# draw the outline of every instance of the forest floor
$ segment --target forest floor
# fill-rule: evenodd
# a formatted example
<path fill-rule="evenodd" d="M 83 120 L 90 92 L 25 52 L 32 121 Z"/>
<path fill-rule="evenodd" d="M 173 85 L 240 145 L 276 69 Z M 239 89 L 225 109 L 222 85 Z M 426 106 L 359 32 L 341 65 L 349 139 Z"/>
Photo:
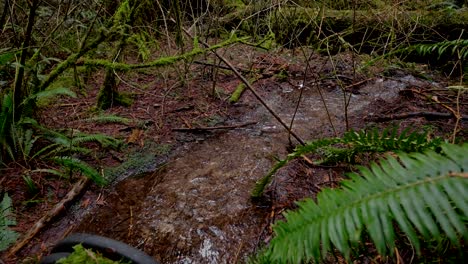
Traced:
<path fill-rule="evenodd" d="M 280 171 L 269 186 L 262 201 L 252 202 L 250 195 L 256 181 L 267 173 L 277 158 L 284 158 L 293 145 L 298 144 L 247 89 L 237 104 L 226 101 L 240 82 L 229 70 L 221 69 L 213 79 L 215 67 L 208 65 L 211 61 L 199 59 L 199 63 L 187 64 L 187 68 L 147 69 L 122 75 L 118 90 L 132 94 L 133 104 L 128 107 L 114 106 L 105 113 L 132 119 L 132 124 L 117 124 L 85 122 L 86 118 L 92 117 L 98 88 L 102 81 L 102 73 L 96 73 L 85 86 L 84 93 L 77 98 L 62 98 L 39 113 L 42 124 L 55 129 L 71 128 L 90 133 L 104 133 L 125 141 L 124 149 L 95 153 L 95 157 L 88 162 L 100 168 L 114 168 L 111 185 L 102 188 L 92 185 L 59 217 L 52 222 L 15 257 L 3 258 L 5 263 L 17 263 L 24 260 L 34 261 L 47 254 L 56 241 L 73 232 L 87 232 L 107 236 L 127 243 L 146 252 L 162 263 L 241 263 L 272 238 L 271 226 L 285 210 L 295 208 L 295 202 L 305 197 L 313 197 L 325 187 L 337 187 L 350 167 L 344 163 L 334 166 L 311 166 L 304 160 L 296 160 Z M 394 126 L 416 130 L 430 129 L 430 135 L 450 139 L 456 126 L 454 118 L 395 118 L 401 114 L 424 112 L 450 113 L 456 108 L 457 92 L 446 88 L 458 82 L 428 69 L 426 65 L 417 65 L 410 69 L 388 64 L 373 66 L 364 71 L 354 71 L 352 65 L 361 59 L 345 53 L 333 56 L 333 64 L 329 57 L 313 54 L 306 65 L 304 55 L 298 50 L 285 50 L 275 53 L 243 48 L 230 48 L 225 55 L 237 68 L 256 73 L 253 86 L 270 107 L 289 125 L 294 115 L 293 129 L 304 141 L 343 134 L 347 127 L 354 130 Z M 43 174 L 33 174 L 33 180 L 40 189 L 32 197 L 21 176 L 28 168 L 12 163 L 9 168 L 1 171 L 0 183 L 13 199 L 18 225 L 11 228 L 23 235 L 45 213 L 63 198 L 76 180 L 55 179 Z M 461 121 L 457 128 L 457 139 L 464 142 L 467 137 L 467 121 Z M 461 114 L 468 114 L 466 94 L 459 97 Z M 343 87 L 350 97 L 347 118 L 344 110 Z M 412 251 L 399 253 L 403 259 L 411 259 Z M 389 117 L 387 121 L 374 120 L 378 116 Z M 36 164 L 37 167 L 50 168 L 49 164 Z"/>

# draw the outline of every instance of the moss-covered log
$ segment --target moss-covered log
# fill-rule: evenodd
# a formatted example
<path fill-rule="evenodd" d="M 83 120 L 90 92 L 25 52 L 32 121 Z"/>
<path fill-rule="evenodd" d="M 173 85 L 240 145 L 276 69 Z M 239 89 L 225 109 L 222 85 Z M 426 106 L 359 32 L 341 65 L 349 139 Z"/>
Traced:
<path fill-rule="evenodd" d="M 238 102 L 240 98 L 244 92 L 247 88 L 245 84 L 241 82 L 236 88 L 229 98 L 227 102 L 234 103 Z M 254 82 L 258 81 L 258 78 L 252 78 L 249 80 L 250 84 L 256 83 Z"/>
<path fill-rule="evenodd" d="M 203 49 L 196 47 L 192 50 L 186 53 L 178 55 L 165 57 L 157 59 L 153 61 L 147 63 L 137 64 L 131 64 L 112 62 L 107 60 L 93 59 L 85 59 L 77 65 L 84 65 L 94 67 L 104 67 L 110 69 L 121 71 L 129 71 L 135 69 L 149 68 L 156 67 L 162 67 L 167 66 L 180 61 L 189 59 L 195 56 L 207 53 L 207 52 L 228 46 L 237 43 L 242 42 L 247 40 L 249 38 L 241 38 L 233 37 L 227 40 L 211 46 L 209 48 Z"/>
<path fill-rule="evenodd" d="M 258 10 L 252 7 L 246 6 L 220 19 L 228 30 L 232 28 L 239 28 L 249 31 L 254 27 L 257 32 L 248 32 L 249 34 L 258 33 L 258 27 L 262 27 L 257 18 L 262 17 L 267 30 L 271 30 L 275 33 L 277 43 L 291 47 L 301 45 L 312 45 L 318 47 L 325 47 L 327 43 L 329 47 L 338 48 L 349 43 L 362 51 L 382 51 L 386 48 L 392 48 L 388 45 L 409 45 L 429 41 L 451 40 L 461 38 L 467 38 L 468 18 L 468 9 L 412 10 L 405 10 L 387 6 L 378 9 L 358 10 L 335 10 L 315 8 L 289 7 L 282 7 Z M 249 26 L 254 18 L 257 19 L 254 25 Z"/>
<path fill-rule="evenodd" d="M 468 10 L 413 11 L 402 11 L 389 9 L 379 10 L 361 10 L 354 12 L 350 10 L 339 11 L 335 10 L 326 10 L 322 12 L 305 9 L 296 10 L 286 9 L 277 14 L 273 24 L 273 29 L 277 36 L 277 40 L 282 43 L 299 44 L 311 44 L 321 46 L 326 42 L 336 45 L 343 46 L 347 42 L 362 50 L 373 51 L 386 48 L 391 48 L 400 45 L 410 45 L 427 41 L 435 41 L 450 40 L 467 37 L 468 17 Z"/>
<path fill-rule="evenodd" d="M 102 29 L 99 34 L 97 38 L 89 44 L 80 49 L 78 52 L 74 53 L 67 57 L 67 59 L 57 65 L 57 67 L 50 72 L 45 79 L 38 88 L 38 91 L 42 91 L 46 89 L 53 82 L 66 70 L 75 65 L 79 59 L 87 53 L 97 48 L 99 44 L 103 43 L 103 42 L 112 38 L 117 34 L 115 28 L 111 28 L 110 30 L 106 29 Z"/>

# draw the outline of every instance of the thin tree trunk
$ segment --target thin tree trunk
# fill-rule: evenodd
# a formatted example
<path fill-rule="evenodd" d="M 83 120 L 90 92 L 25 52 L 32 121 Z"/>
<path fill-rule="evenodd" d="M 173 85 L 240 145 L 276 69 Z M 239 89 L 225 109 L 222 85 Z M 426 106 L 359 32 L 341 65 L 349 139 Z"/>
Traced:
<path fill-rule="evenodd" d="M 9 0 L 4 0 L 4 5 L 2 14 L 0 18 L 0 30 L 2 33 L 5 24 L 6 22 L 6 18 L 10 4 L 9 6 Z"/>
<path fill-rule="evenodd" d="M 33 0 L 30 6 L 30 10 L 28 18 L 28 21 L 23 43 L 22 44 L 21 54 L 20 59 L 20 64 L 16 73 L 15 79 L 14 90 L 14 99 L 13 99 L 15 111 L 15 115 L 14 117 L 17 122 L 21 116 L 22 112 L 22 108 L 21 103 L 27 95 L 26 89 L 23 84 L 24 72 L 24 68 L 29 49 L 30 42 L 31 42 L 33 27 L 35 19 L 36 11 L 40 4 L 41 0 Z"/>
<path fill-rule="evenodd" d="M 104 83 L 100 90 L 97 100 L 97 109 L 106 109 L 110 108 L 115 105 L 126 105 L 125 99 L 120 96 L 117 87 L 117 82 L 115 74 L 113 69 L 107 68 L 106 70 Z M 130 1 L 130 5 L 131 11 L 128 18 L 126 19 L 124 32 L 122 34 L 119 42 L 113 53 L 113 60 L 117 61 L 120 56 L 127 45 L 127 41 L 130 33 L 130 28 L 133 24 L 135 15 L 138 9 L 139 1 Z"/>

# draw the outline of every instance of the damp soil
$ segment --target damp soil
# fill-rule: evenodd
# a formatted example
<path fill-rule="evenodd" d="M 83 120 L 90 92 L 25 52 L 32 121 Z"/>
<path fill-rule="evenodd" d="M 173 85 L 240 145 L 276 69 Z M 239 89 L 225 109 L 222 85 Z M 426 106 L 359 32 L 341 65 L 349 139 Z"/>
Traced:
<path fill-rule="evenodd" d="M 282 218 L 281 213 L 288 209 L 294 209 L 296 201 L 306 197 L 314 197 L 323 187 L 336 187 L 348 168 L 344 166 L 312 167 L 299 160 L 280 170 L 261 201 L 252 201 L 250 195 L 256 181 L 266 174 L 278 158 L 283 158 L 297 142 L 247 90 L 239 102 L 231 105 L 206 95 L 212 84 L 201 74 L 207 69 L 198 66 L 193 70 L 201 73 L 185 88 L 171 88 L 174 84 L 152 83 L 145 77 L 138 76 L 136 81 L 151 83 L 154 88 L 140 94 L 130 109 L 114 108 L 112 113 L 152 121 L 148 127 L 127 129 L 114 126 L 82 127 L 83 130 L 99 130 L 116 135 L 124 135 L 134 151 L 140 151 L 152 142 L 163 143 L 172 147 L 168 153 L 154 155 L 144 164 L 114 181 L 108 189 L 103 190 L 94 186 L 81 197 L 79 202 L 67 210 L 67 215 L 56 221 L 35 240 L 22 254 L 26 256 L 45 254 L 57 240 L 71 232 L 84 232 L 102 235 L 122 241 L 142 250 L 162 263 L 243 263 L 252 254 L 272 238 L 271 224 Z M 420 110 L 442 110 L 436 105 L 427 103 L 415 95 L 404 92 L 413 89 L 443 89 L 447 83 L 443 78 L 427 80 L 402 70 L 389 76 L 379 73 L 369 76 L 354 76 L 348 59 L 339 60 L 335 67 L 340 67 L 343 78 L 333 74 L 333 65 L 325 58 L 317 55 L 312 57 L 311 66 L 307 67 L 289 52 L 279 56 L 253 55 L 256 67 L 273 72 L 287 65 L 288 78 L 280 80 L 273 74 L 256 82 L 254 86 L 271 108 L 289 125 L 294 116 L 293 131 L 305 141 L 340 134 L 346 130 L 346 118 L 350 129 L 361 129 L 371 126 L 388 126 L 365 121 L 366 117 L 382 114 L 392 114 Z M 225 97 L 239 83 L 231 73 L 221 73 L 217 85 Z M 440 136 L 449 134 L 454 125 L 453 120 L 438 120 L 431 124 Z M 390 122 L 394 125 L 418 129 L 429 122 L 423 118 Z M 174 132 L 173 128 L 193 128 L 201 126 L 207 127 L 222 126 L 232 127 L 227 129 Z M 349 103 L 347 117 L 344 110 L 343 87 L 347 87 Z M 106 164 L 121 164 L 111 157 L 105 155 Z M 460 135 L 465 137 L 466 124 L 462 122 Z M 167 88 L 161 93 L 154 92 L 161 87 Z"/>
<path fill-rule="evenodd" d="M 250 195 L 256 181 L 268 172 L 277 157 L 284 157 L 290 145 L 288 132 L 260 105 L 253 100 L 234 107 L 240 108 L 241 114 L 225 125 L 255 122 L 250 126 L 202 135 L 177 134 L 176 138 L 187 141 L 187 137 L 195 137 L 194 142 L 182 144 L 172 154 L 168 161 L 160 171 L 152 172 L 120 182 L 111 198 L 107 200 L 108 205 L 100 207 L 80 224 L 76 231 L 95 233 L 124 241 L 141 249 L 163 263 L 231 263 L 244 262 L 260 246 L 268 242 L 271 235 L 269 228 L 275 217 L 280 217 L 280 210 L 294 207 L 294 200 L 313 196 L 325 186 L 334 186 L 342 176 L 343 169 L 311 168 L 305 169 L 300 164 L 279 173 L 269 194 L 275 201 L 252 202 Z M 330 136 L 332 129 L 318 90 L 306 87 L 302 95 L 302 99 L 295 117 L 294 130 L 302 139 L 316 139 L 317 133 Z M 387 80 L 376 78 L 361 88 L 360 94 L 352 95 L 349 110 L 354 125 L 359 125 L 360 116 L 376 101 L 393 101 L 408 84 L 423 84 L 412 76 L 406 76 L 400 80 Z M 289 84 L 268 81 L 258 85 L 268 105 L 286 121 L 291 121 L 301 91 Z M 336 130 L 343 131 L 344 120 L 341 89 L 337 87 L 322 91 L 330 116 L 334 121 Z"/>

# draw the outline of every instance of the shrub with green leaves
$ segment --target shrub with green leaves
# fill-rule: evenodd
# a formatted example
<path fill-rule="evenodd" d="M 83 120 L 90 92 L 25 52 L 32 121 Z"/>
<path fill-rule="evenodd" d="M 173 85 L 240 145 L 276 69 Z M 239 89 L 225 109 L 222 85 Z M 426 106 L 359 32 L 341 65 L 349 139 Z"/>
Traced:
<path fill-rule="evenodd" d="M 299 203 L 299 209 L 285 214 L 286 221 L 277 223 L 274 227 L 275 236 L 268 247 L 256 260 L 261 263 L 302 263 L 311 260 L 320 261 L 327 257 L 327 253 L 337 250 L 349 260 L 352 253 L 365 237 L 369 237 L 380 255 L 392 255 L 394 248 L 400 246 L 395 243 L 397 237 L 395 227 L 405 234 L 419 255 L 421 251 L 421 238 L 426 241 L 435 238 L 448 238 L 454 246 L 461 246 L 468 238 L 466 222 L 468 215 L 468 197 L 465 192 L 468 188 L 468 144 L 461 146 L 446 143 L 441 145 L 441 154 L 431 150 L 424 153 L 401 154 L 397 157 L 388 156 L 385 160 L 373 164 L 368 168 L 361 167 L 358 173 L 349 174 L 350 180 L 342 181 L 342 187 L 338 189 L 326 189 L 319 193 L 316 201 L 308 199 Z"/>

